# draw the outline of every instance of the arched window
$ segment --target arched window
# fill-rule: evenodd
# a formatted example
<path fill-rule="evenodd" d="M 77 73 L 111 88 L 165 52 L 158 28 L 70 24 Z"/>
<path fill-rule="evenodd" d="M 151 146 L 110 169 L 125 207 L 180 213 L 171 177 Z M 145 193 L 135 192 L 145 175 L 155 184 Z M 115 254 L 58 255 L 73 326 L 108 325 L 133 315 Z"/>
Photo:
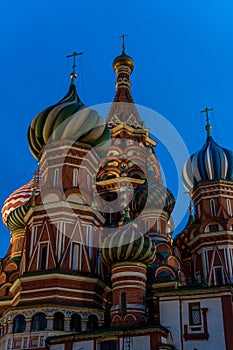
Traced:
<path fill-rule="evenodd" d="M 232 216 L 232 210 L 231 203 L 230 199 L 227 199 L 227 205 L 228 215 L 231 216 Z"/>
<path fill-rule="evenodd" d="M 47 322 L 46 317 L 44 313 L 39 313 L 35 315 L 32 319 L 31 327 L 31 331 L 38 331 L 45 330 L 47 327 Z"/>
<path fill-rule="evenodd" d="M 214 199 L 210 199 L 210 207 L 211 215 L 212 217 L 216 216 L 216 212 Z"/>
<path fill-rule="evenodd" d="M 121 292 L 120 297 L 120 302 L 121 312 L 124 314 L 126 314 L 127 303 L 126 302 L 126 292 Z"/>
<path fill-rule="evenodd" d="M 75 168 L 73 171 L 73 187 L 78 187 L 78 169 Z"/>
<path fill-rule="evenodd" d="M 88 317 L 87 328 L 89 330 L 94 330 L 98 329 L 98 319 L 96 315 L 91 315 Z"/>
<path fill-rule="evenodd" d="M 82 248 L 79 244 L 75 243 L 72 244 L 71 259 L 71 269 L 75 270 L 79 270 L 81 269 L 82 261 Z"/>
<path fill-rule="evenodd" d="M 40 254 L 40 270 L 45 270 L 47 267 L 47 245 L 43 245 L 42 247 L 41 245 Z"/>
<path fill-rule="evenodd" d="M 54 187 L 58 186 L 59 176 L 59 170 L 57 167 L 54 171 L 54 185 L 53 183 Z"/>
<path fill-rule="evenodd" d="M 25 317 L 22 315 L 18 315 L 14 318 L 13 323 L 13 333 L 20 333 L 24 332 L 26 328 L 26 324 Z"/>
<path fill-rule="evenodd" d="M 60 331 L 64 330 L 64 314 L 60 312 L 56 312 L 54 315 L 53 324 L 53 329 L 56 330 L 62 330 Z"/>
<path fill-rule="evenodd" d="M 70 326 L 70 330 L 73 332 L 81 332 L 81 317 L 80 315 L 75 313 L 71 317 Z"/>

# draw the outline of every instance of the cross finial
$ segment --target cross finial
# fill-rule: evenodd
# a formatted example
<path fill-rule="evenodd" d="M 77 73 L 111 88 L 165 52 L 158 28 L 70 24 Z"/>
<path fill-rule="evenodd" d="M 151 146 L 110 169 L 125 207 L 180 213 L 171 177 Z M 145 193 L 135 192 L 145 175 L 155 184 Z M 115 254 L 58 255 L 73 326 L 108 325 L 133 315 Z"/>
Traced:
<path fill-rule="evenodd" d="M 77 76 L 75 69 L 76 67 L 76 56 L 79 56 L 83 54 L 83 52 L 78 52 L 80 53 L 74 52 L 72 54 L 65 56 L 68 58 L 74 57 L 73 58 L 73 60 L 72 71 L 70 75 L 70 76 L 72 80 L 73 83 L 74 81 L 74 80 Z"/>
<path fill-rule="evenodd" d="M 210 136 L 211 136 L 211 132 L 212 126 L 210 125 L 209 118 L 209 112 L 214 110 L 212 109 L 214 108 L 208 108 L 206 107 L 205 109 L 200 112 L 202 113 L 206 113 L 206 124 L 205 128 L 207 131 L 207 135 Z"/>
<path fill-rule="evenodd" d="M 125 49 L 125 37 L 129 36 L 127 35 L 129 34 L 123 34 L 118 38 L 122 39 L 122 53 L 124 53 Z"/>

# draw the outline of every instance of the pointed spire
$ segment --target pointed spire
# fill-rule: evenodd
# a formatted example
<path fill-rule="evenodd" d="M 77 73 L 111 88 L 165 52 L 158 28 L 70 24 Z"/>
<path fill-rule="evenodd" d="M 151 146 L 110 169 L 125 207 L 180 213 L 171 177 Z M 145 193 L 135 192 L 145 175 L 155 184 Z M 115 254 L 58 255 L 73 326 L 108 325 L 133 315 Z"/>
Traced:
<path fill-rule="evenodd" d="M 82 52 L 78 52 L 80 53 L 74 52 L 72 54 L 65 56 L 68 58 L 74 57 L 73 58 L 73 60 L 72 71 L 70 75 L 71 80 L 71 84 L 75 85 L 75 80 L 77 76 L 76 71 L 76 57 L 81 55 L 84 53 Z"/>
<path fill-rule="evenodd" d="M 212 126 L 210 125 L 209 118 L 209 112 L 214 110 L 212 109 L 214 108 L 208 108 L 206 107 L 205 109 L 200 112 L 202 113 L 206 113 L 206 124 L 205 128 L 207 131 L 207 137 L 211 137 L 211 132 Z"/>
<path fill-rule="evenodd" d="M 122 53 L 114 59 L 113 64 L 113 68 L 115 72 L 117 78 L 116 83 L 116 93 L 111 110 L 110 109 L 109 115 L 107 120 L 108 124 L 115 124 L 124 123 L 132 125 L 136 127 L 141 127 L 141 122 L 140 117 L 137 110 L 130 92 L 131 86 L 130 77 L 132 72 L 134 68 L 134 62 L 132 58 L 125 53 L 125 40 L 126 34 L 124 34 L 119 38 L 122 38 Z"/>

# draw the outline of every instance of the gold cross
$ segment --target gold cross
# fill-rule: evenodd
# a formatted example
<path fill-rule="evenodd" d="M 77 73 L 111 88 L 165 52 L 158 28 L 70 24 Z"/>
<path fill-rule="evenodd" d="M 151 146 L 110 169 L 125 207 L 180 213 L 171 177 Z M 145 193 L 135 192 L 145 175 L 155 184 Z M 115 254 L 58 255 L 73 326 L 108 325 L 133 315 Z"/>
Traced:
<path fill-rule="evenodd" d="M 122 50 L 124 53 L 125 49 L 125 37 L 129 36 L 127 35 L 129 34 L 123 34 L 118 38 L 121 39 L 122 39 Z"/>

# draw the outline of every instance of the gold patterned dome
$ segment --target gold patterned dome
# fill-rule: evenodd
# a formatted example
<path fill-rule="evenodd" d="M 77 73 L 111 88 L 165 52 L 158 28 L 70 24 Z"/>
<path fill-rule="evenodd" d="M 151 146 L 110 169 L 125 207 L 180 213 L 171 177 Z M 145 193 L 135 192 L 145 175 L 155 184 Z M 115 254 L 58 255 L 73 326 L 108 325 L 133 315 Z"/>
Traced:
<path fill-rule="evenodd" d="M 126 55 L 125 50 L 125 37 L 129 35 L 126 34 L 124 34 L 120 37 L 122 40 L 122 51 L 121 55 L 118 56 L 114 59 L 113 64 L 113 68 L 116 73 L 116 71 L 117 69 L 122 66 L 126 66 L 130 68 L 131 72 L 130 74 L 131 74 L 134 68 L 134 62 L 132 58 L 130 56 Z"/>
<path fill-rule="evenodd" d="M 116 57 L 113 62 L 113 68 L 115 72 L 119 66 L 128 66 L 133 72 L 134 67 L 134 63 L 133 59 L 129 56 L 125 54 L 125 50 L 123 48 L 122 53 L 122 54 Z"/>

